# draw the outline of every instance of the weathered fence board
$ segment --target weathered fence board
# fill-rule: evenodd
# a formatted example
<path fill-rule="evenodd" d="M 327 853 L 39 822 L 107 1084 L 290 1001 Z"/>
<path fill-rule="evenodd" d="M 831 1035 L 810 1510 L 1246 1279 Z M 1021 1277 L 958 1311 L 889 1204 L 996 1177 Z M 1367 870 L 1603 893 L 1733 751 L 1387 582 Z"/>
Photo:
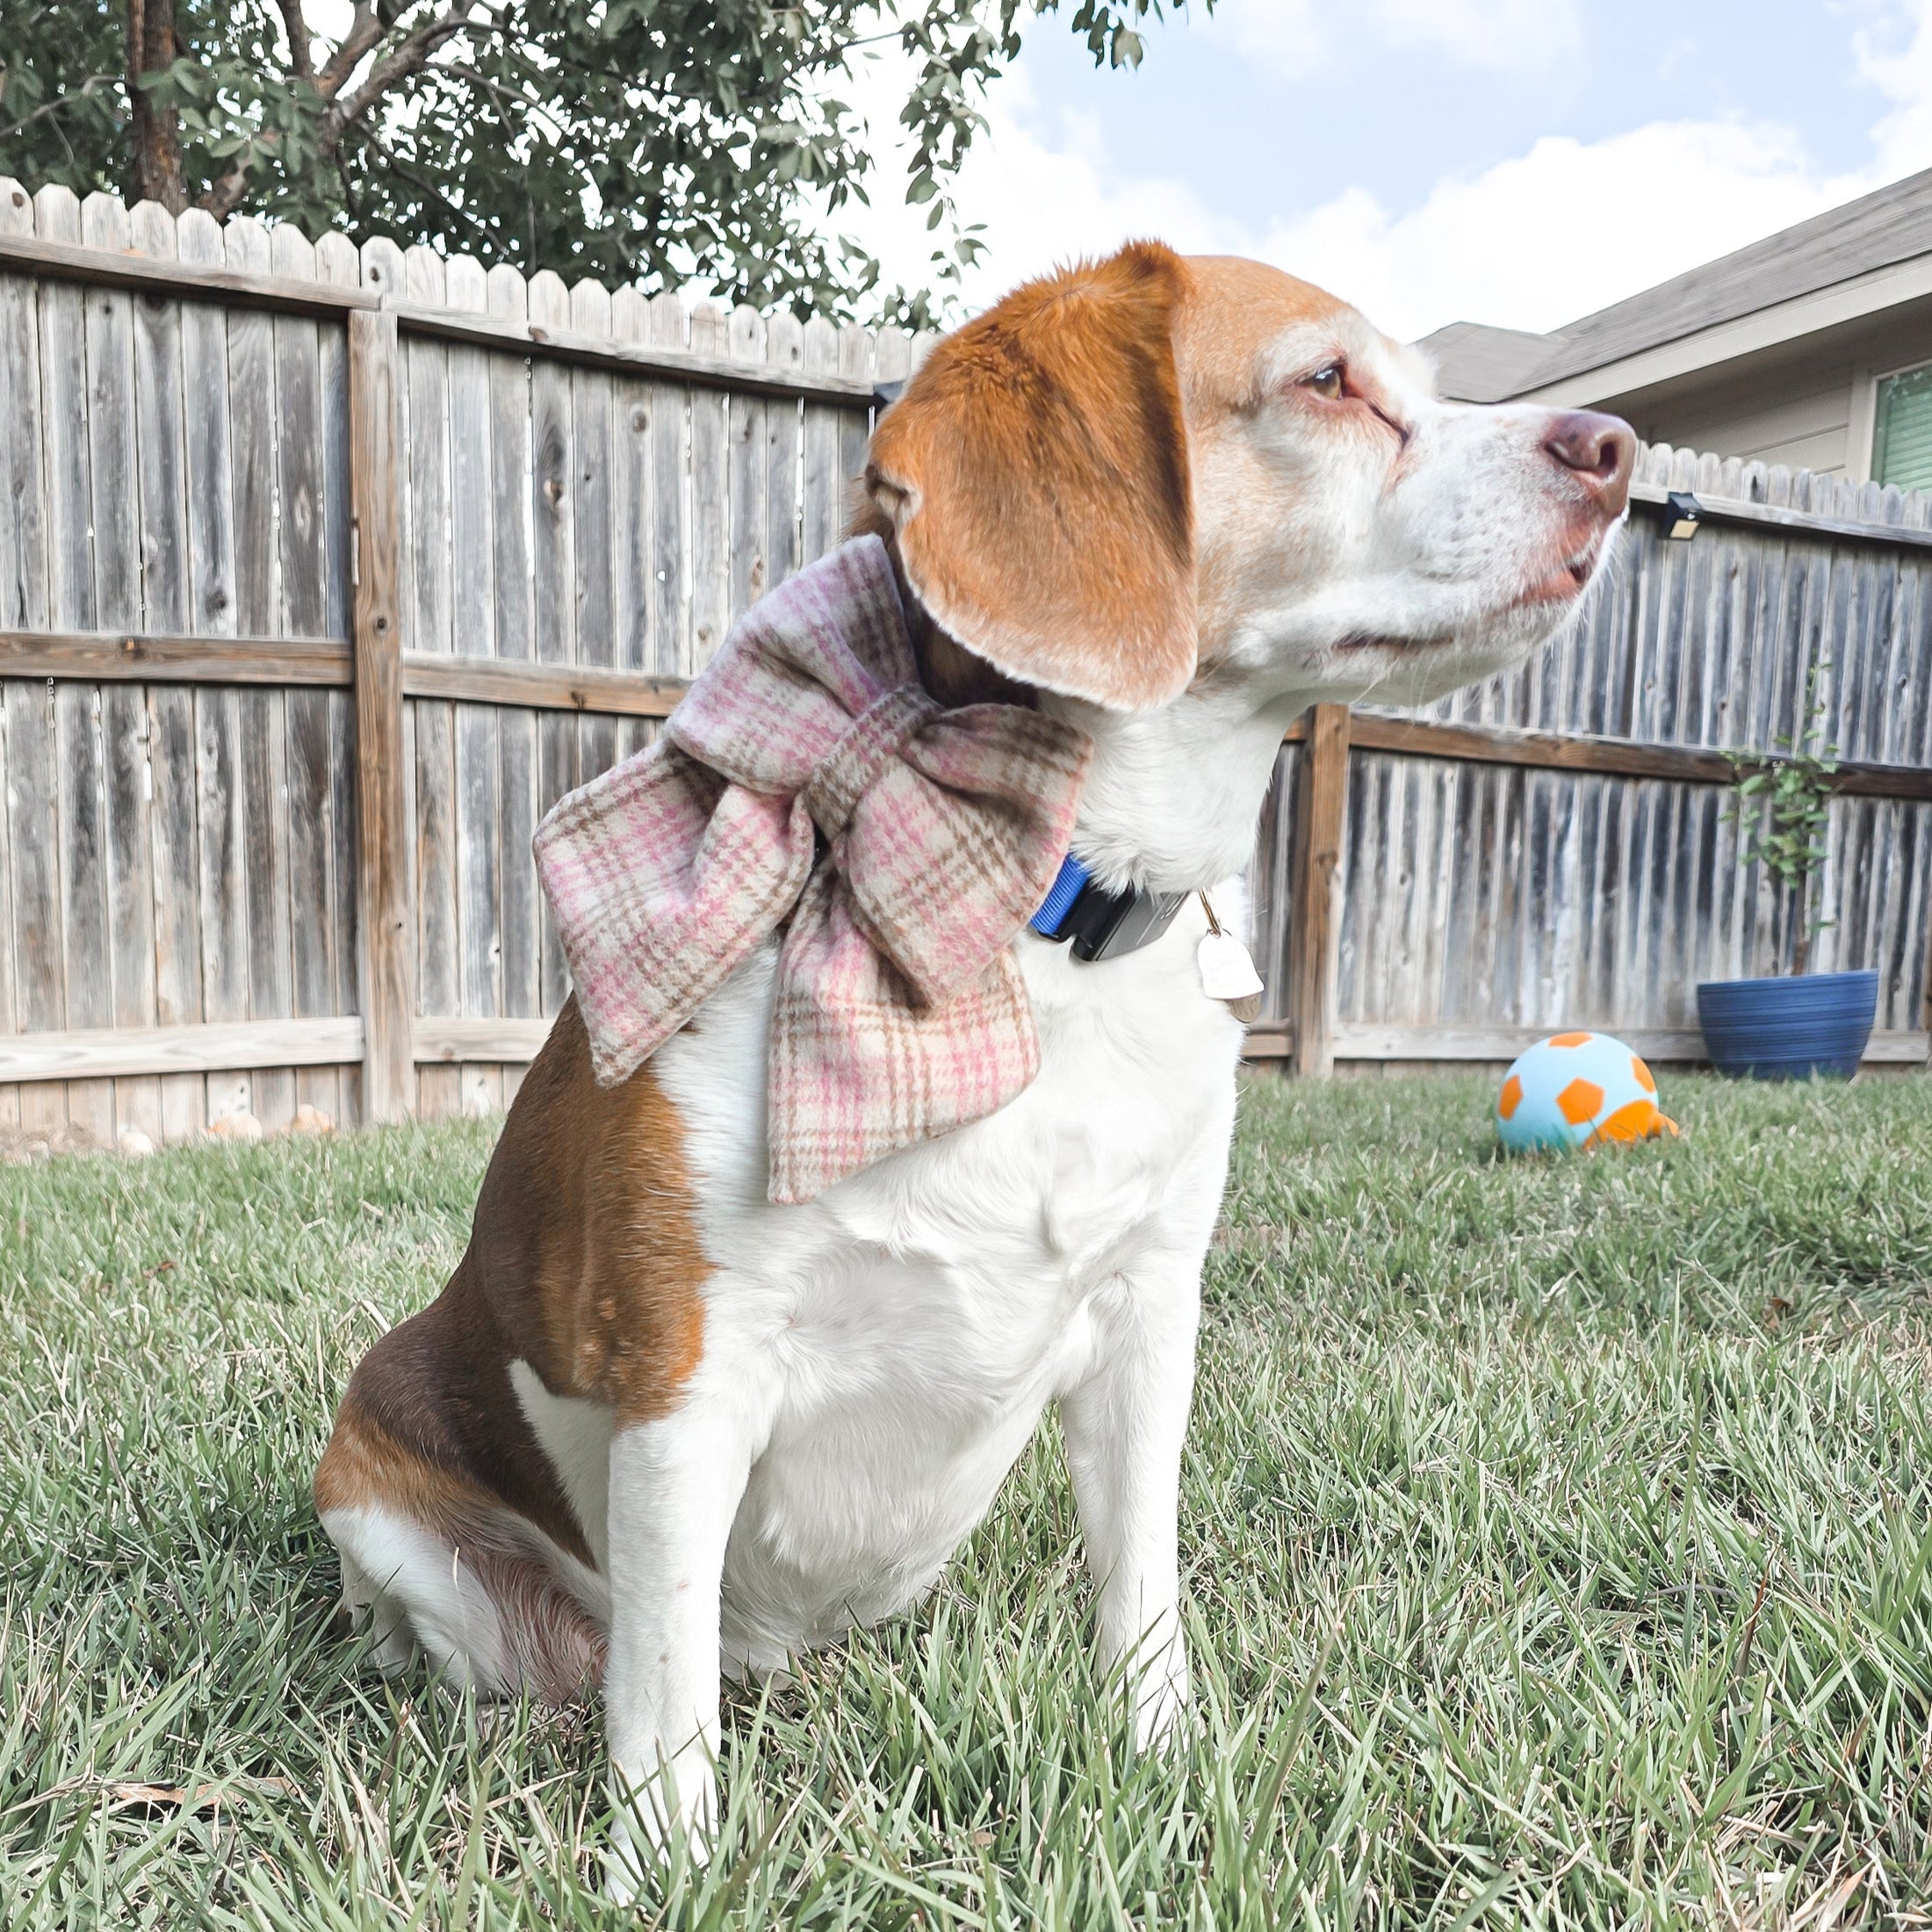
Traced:
<path fill-rule="evenodd" d="M 690 641 L 688 564 L 686 552 L 689 465 L 689 415 L 684 393 L 666 382 L 651 385 L 652 525 L 655 592 L 653 613 L 654 669 L 669 676 L 688 676 L 694 668 Z M 649 315 L 651 342 L 663 349 L 682 348 L 688 317 L 674 296 L 666 293 L 652 299 Z"/>
<path fill-rule="evenodd" d="M 140 263 L 143 272 L 37 282 L 10 276 L 0 306 L 0 377 L 14 397 L 32 375 L 32 406 L 8 409 L 5 464 L 21 511 L 9 529 L 6 665 L 55 681 L 6 681 L 7 838 L 1 1022 L 9 1033 L 145 1029 L 354 1011 L 339 955 L 355 944 L 338 885 L 355 827 L 341 821 L 342 782 L 353 761 L 345 696 L 308 685 L 346 679 L 342 643 L 347 587 L 340 328 L 257 302 L 241 311 L 178 297 L 181 274 L 208 264 L 294 288 L 341 251 L 246 221 L 228 224 L 50 191 L 32 205 L 0 187 L 0 224 L 18 234 L 29 213 L 46 240 L 97 248 L 109 265 Z M 121 1126 L 178 1137 L 222 1112 L 253 1107 L 270 1126 L 289 1116 L 299 1092 L 342 1118 L 354 1111 L 333 1068 L 301 1078 L 273 1066 L 179 1071 L 170 1069 L 7 1088 L 0 1121 L 68 1120 L 105 1139 Z M 251 653 L 242 674 L 221 684 L 222 648 Z M 323 640 L 311 672 L 290 638 Z M 47 512 L 64 520 L 56 578 Z M 22 949 L 40 956 L 29 988 L 18 976 Z"/>
<path fill-rule="evenodd" d="M 97 742 L 99 694 L 90 687 L 61 684 L 53 690 L 52 801 L 55 806 L 63 1024 L 83 1028 L 111 1025 L 104 813 L 105 785 Z M 51 622 L 61 628 L 98 628 L 92 467 L 89 433 L 90 292 L 71 286 L 41 305 L 41 360 L 47 451 Z M 77 1126 L 96 1135 L 112 1132 L 111 1082 L 98 1079 L 72 1082 L 67 1094 L 67 1115 Z M 79 204 L 67 190 L 48 188 L 35 197 L 37 229 L 70 246 L 83 241 Z M 94 347 L 105 350 L 109 331 L 95 323 Z M 104 305 L 118 299 L 104 292 Z"/>
<path fill-rule="evenodd" d="M 157 949 L 157 1002 L 162 1025 L 190 1024 L 213 1017 L 204 995 L 211 962 L 239 946 L 238 937 L 223 926 L 223 913 L 239 913 L 239 902 L 209 904 L 203 895 L 203 869 L 213 853 L 220 865 L 236 842 L 231 817 L 233 756 L 224 732 L 220 696 L 161 684 L 150 687 L 155 730 L 156 894 L 166 929 Z M 191 573 L 189 627 L 198 637 L 228 638 L 237 634 L 233 491 L 229 450 L 226 314 L 212 303 L 179 305 L 183 375 L 186 517 Z M 193 1132 L 212 1118 L 208 1079 L 186 1074 L 162 1079 L 163 1127 L 171 1138 Z M 215 265 L 224 261 L 223 232 L 211 218 L 196 211 L 176 223 L 178 254 L 184 262 Z M 232 991 L 220 1002 L 234 1018 Z"/>
<path fill-rule="evenodd" d="M 920 347 L 905 336 L 484 268 L 468 258 L 188 214 L 0 186 L 0 1122 L 184 1135 L 245 1107 L 274 1128 L 305 1100 L 330 1113 L 486 1111 L 505 1104 L 566 985 L 528 854 L 537 817 L 561 793 L 642 746 L 739 614 L 844 530 L 880 385 L 904 379 Z M 1923 1061 L 1932 884 L 1932 508 L 1925 499 L 1669 451 L 1649 451 L 1638 482 L 1639 506 L 1694 487 L 1710 508 L 1696 543 L 1669 544 L 1640 506 L 1608 583 L 1572 631 L 1521 670 L 1416 715 L 1366 710 L 1295 729 L 1280 757 L 1251 876 L 1258 953 L 1268 986 L 1251 1050 L 1302 1068 L 1492 1059 L 1558 1023 L 1611 1024 L 1662 1058 L 1695 1053 L 1695 980 L 1771 968 L 1784 955 L 1785 911 L 1755 869 L 1739 866 L 1722 750 L 1769 747 L 1792 730 L 1814 665 L 1847 768 L 1830 816 L 1820 964 L 1873 964 L 1885 984 L 1874 1061 Z M 351 325 L 393 341 L 393 504 L 351 463 Z"/>
<path fill-rule="evenodd" d="M 410 1047 L 412 960 L 408 930 L 405 706 L 401 673 L 401 404 L 399 344 L 393 316 L 362 312 L 349 321 L 349 373 L 355 579 L 353 624 L 356 659 L 358 852 L 358 926 L 362 954 L 361 1011 L 364 1025 L 364 1099 L 369 1118 L 385 1121 L 408 1117 L 416 1101 Z"/>
<path fill-rule="evenodd" d="M 450 386 L 452 352 L 441 340 L 412 339 L 403 342 L 406 482 L 401 562 L 408 616 L 406 642 L 409 650 L 442 660 L 453 650 L 454 550 L 451 541 L 451 445 L 455 427 Z M 415 829 L 409 854 L 409 898 L 415 910 L 415 1013 L 458 1012 L 458 968 L 460 957 L 454 814 L 458 793 L 453 704 L 425 700 L 406 707 L 407 820 Z M 420 244 L 406 252 L 406 287 L 411 301 L 440 308 L 448 300 L 444 260 L 434 250 Z M 428 1118 L 456 1113 L 457 1069 L 419 1068 L 417 1073 L 416 1111 Z"/>

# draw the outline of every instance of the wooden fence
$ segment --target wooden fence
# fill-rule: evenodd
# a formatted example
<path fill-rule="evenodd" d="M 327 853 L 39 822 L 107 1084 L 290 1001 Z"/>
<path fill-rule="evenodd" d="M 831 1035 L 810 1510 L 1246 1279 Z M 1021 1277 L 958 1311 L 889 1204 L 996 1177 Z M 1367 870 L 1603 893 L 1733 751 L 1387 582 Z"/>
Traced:
<path fill-rule="evenodd" d="M 1251 1049 L 1320 1073 L 1341 1060 L 1392 1064 L 1503 1061 L 1553 1029 L 1582 1024 L 1613 1029 L 1657 1061 L 1701 1060 L 1694 993 L 1698 980 L 1786 970 L 1788 911 L 1761 868 L 1741 864 L 1725 748 L 1771 750 L 1796 731 L 1813 667 L 1843 766 L 1830 811 L 1816 969 L 1878 968 L 1879 1014 L 1868 1063 L 1921 1065 L 1927 1061 L 1932 822 L 1932 498 L 1658 446 L 1640 452 L 1633 514 L 1612 569 L 1576 627 L 1521 669 L 1416 713 L 1319 706 L 1283 752 L 1255 873 L 1261 954 L 1277 965 Z M 1694 490 L 1705 515 L 1694 541 L 1667 540 L 1658 511 L 1669 490 Z"/>
<path fill-rule="evenodd" d="M 644 741 L 739 611 L 840 535 L 880 382 L 905 377 L 914 345 L 904 335 L 605 291 L 412 250 L 188 214 L 0 182 L 0 739 L 7 809 L 0 828 L 0 1126 L 71 1123 L 104 1140 L 126 1125 L 175 1138 L 244 1109 L 274 1129 L 306 1099 L 342 1120 L 501 1107 L 562 997 L 565 969 L 530 863 L 530 831 L 554 798 Z"/>
<path fill-rule="evenodd" d="M 276 1128 L 306 1099 L 342 1121 L 499 1107 L 514 1090 L 566 985 L 528 854 L 534 823 L 560 794 L 645 741 L 739 611 L 839 537 L 882 385 L 905 376 L 919 346 L 904 335 L 605 291 L 436 255 L 157 209 L 0 185 L 0 1125 L 180 1137 L 244 1109 Z M 1693 482 L 1712 510 L 1694 544 L 1666 544 L 1640 511 L 1616 574 L 1575 636 L 1520 674 L 1419 717 L 1322 708 L 1290 734 L 1254 875 L 1270 1004 L 1253 1049 L 1315 1072 L 1340 1061 L 1497 1057 L 1549 1025 L 1610 1022 L 1665 1058 L 1694 1056 L 1694 979 L 1773 963 L 1776 909 L 1722 820 L 1723 744 L 1765 745 L 1789 726 L 1808 663 L 1827 657 L 1837 737 L 1856 765 L 1834 809 L 1825 962 L 1879 964 L 1887 985 L 1876 1057 L 1924 1060 L 1932 544 L 1924 501 L 1649 451 L 1642 494 Z"/>

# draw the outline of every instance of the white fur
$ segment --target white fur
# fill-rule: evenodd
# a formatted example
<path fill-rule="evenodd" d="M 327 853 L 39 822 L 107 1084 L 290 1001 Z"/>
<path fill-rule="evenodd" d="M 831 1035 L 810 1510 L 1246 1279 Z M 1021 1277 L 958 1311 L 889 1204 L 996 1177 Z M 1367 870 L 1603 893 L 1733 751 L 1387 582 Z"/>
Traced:
<path fill-rule="evenodd" d="M 472 1571 L 464 1566 L 462 1551 L 406 1517 L 375 1506 L 328 1511 L 322 1524 L 342 1555 L 344 1605 L 358 1621 L 365 1612 L 374 1619 L 377 1662 L 391 1670 L 405 1663 L 417 1646 L 444 1680 L 458 1688 L 496 1689 L 506 1680 L 504 1639 L 494 1603 Z"/>
<path fill-rule="evenodd" d="M 675 1768 L 677 1812 L 695 1820 L 709 1807 L 717 1665 L 759 1671 L 917 1601 L 984 1515 L 1050 1402 L 1060 1402 L 1083 1525 L 1102 1589 L 1100 1626 L 1107 1665 L 1139 1652 L 1141 1733 L 1150 1739 L 1173 1722 L 1186 1698 L 1175 1554 L 1179 1465 L 1192 1377 L 1200 1265 L 1217 1211 L 1231 1124 L 1241 1027 L 1201 990 L 1194 954 L 1207 921 L 1196 903 L 1155 947 L 1096 969 L 1029 936 L 1020 950 L 1042 1042 L 1042 1073 L 1026 1093 L 990 1119 L 881 1163 L 802 1208 L 774 1208 L 765 1200 L 764 1072 L 773 954 L 752 961 L 653 1061 L 659 1083 L 680 1109 L 711 1277 L 702 1365 L 673 1418 L 620 1434 L 612 1450 L 610 1726 L 616 1770 L 630 1787 L 647 1787 L 662 1755 Z M 620 1554 L 620 1521 L 634 1510 L 634 1533 L 648 1548 L 631 1571 Z M 1216 898 L 1222 922 L 1242 923 L 1237 890 Z M 665 1459 L 698 1441 L 674 1480 Z"/>
<path fill-rule="evenodd" d="M 601 1617 L 608 1619 L 608 1575 L 607 1496 L 614 1417 L 609 1406 L 595 1401 L 552 1395 L 529 1363 L 518 1359 L 509 1365 L 509 1377 L 524 1417 L 559 1479 L 594 1559 L 596 1571 L 582 1573 L 595 1582 L 594 1598 Z"/>

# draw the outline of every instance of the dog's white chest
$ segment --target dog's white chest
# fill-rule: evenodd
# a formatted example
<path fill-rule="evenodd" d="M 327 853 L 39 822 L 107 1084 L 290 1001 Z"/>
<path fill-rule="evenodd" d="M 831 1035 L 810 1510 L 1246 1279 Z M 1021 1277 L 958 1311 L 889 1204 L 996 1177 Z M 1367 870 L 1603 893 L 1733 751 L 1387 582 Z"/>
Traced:
<path fill-rule="evenodd" d="M 704 1376 L 723 1378 L 745 1409 L 756 1446 L 724 1562 L 724 1633 L 726 1654 L 759 1667 L 914 1601 L 983 1516 L 1053 1397 L 1083 1380 L 1106 1349 L 1121 1297 L 1164 1291 L 1137 1277 L 1142 1258 L 1213 1215 L 1224 1165 L 1240 1029 L 1202 992 L 1194 958 L 1199 912 L 1142 954 L 1090 968 L 1041 944 L 1022 948 L 1042 1042 L 1042 1072 L 1027 1092 L 989 1120 L 883 1161 L 804 1208 L 773 1208 L 765 1200 L 761 1119 L 770 957 L 747 967 L 657 1059 L 658 1078 L 681 1110 L 707 1249 L 719 1266 L 707 1300 Z"/>

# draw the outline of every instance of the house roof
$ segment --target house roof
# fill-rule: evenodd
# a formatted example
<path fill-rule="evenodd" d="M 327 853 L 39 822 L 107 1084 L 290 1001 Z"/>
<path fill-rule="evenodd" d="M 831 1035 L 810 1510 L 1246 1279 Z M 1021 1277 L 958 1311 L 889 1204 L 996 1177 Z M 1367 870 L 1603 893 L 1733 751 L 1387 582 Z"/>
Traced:
<path fill-rule="evenodd" d="M 1420 345 L 1436 358 L 1442 393 L 1461 401 L 1493 402 L 1536 389 L 1875 270 L 1932 252 L 1932 169 L 1927 169 L 1698 267 L 1543 335 L 1466 322 L 1453 323 L 1424 338 Z"/>

